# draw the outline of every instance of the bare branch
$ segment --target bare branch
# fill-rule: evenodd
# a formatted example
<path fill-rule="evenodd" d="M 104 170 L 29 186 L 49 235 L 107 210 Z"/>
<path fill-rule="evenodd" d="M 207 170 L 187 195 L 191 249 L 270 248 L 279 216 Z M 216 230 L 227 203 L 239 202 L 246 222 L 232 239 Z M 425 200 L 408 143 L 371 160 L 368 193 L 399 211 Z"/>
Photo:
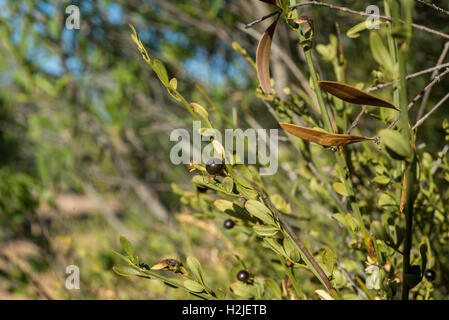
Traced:
<path fill-rule="evenodd" d="M 428 3 L 423 0 L 416 0 L 421 4 L 427 6 L 434 9 L 435 10 L 444 14 L 449 15 L 449 11 L 442 8 L 432 3 Z"/>
<path fill-rule="evenodd" d="M 422 124 L 431 114 L 435 111 L 448 99 L 449 99 L 449 93 L 448 93 L 426 114 L 420 119 L 419 119 L 413 127 L 412 130 L 414 130 Z"/>

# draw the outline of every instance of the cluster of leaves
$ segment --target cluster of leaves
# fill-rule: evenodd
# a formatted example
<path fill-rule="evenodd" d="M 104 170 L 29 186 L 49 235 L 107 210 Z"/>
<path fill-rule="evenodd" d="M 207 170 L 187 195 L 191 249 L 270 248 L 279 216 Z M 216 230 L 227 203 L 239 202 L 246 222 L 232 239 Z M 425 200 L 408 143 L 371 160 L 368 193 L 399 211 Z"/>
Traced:
<path fill-rule="evenodd" d="M 393 127 L 379 130 L 381 149 L 364 143 L 359 147 L 341 149 L 344 145 L 371 140 L 379 142 L 378 138 L 335 133 L 341 131 L 359 130 L 357 122 L 348 128 L 352 109 L 349 103 L 367 106 L 378 106 L 377 112 L 365 113 L 387 126 L 395 119 L 399 110 L 407 110 L 396 89 L 393 103 L 362 91 L 364 84 L 351 86 L 341 81 L 320 81 L 314 70 L 311 55 L 314 33 L 313 21 L 306 17 L 298 18 L 285 2 L 264 1 L 280 7 L 279 13 L 297 33 L 305 54 L 311 76 L 310 83 L 317 96 L 318 106 L 312 101 L 304 101 L 310 104 L 303 114 L 298 114 L 298 104 L 292 110 L 290 120 L 299 116 L 302 121 L 319 129 L 323 123 L 327 131 L 280 122 L 282 128 L 303 140 L 291 140 L 299 145 L 299 159 L 289 159 L 303 176 L 296 181 L 295 188 L 303 182 L 312 193 L 315 201 L 340 212 L 330 215 L 344 230 L 342 234 L 343 243 L 319 234 L 320 242 L 328 244 L 313 254 L 290 232 L 284 216 L 291 217 L 292 212 L 284 197 L 277 195 L 267 196 L 267 191 L 255 168 L 229 163 L 222 175 L 205 176 L 206 168 L 199 164 L 192 165 L 191 171 L 199 170 L 203 174 L 195 175 L 191 180 L 196 192 L 184 191 L 174 184 L 173 191 L 181 196 L 181 201 L 197 212 L 197 216 L 206 219 L 215 219 L 218 214 L 225 214 L 254 239 L 277 256 L 276 263 L 284 266 L 286 274 L 299 299 L 310 297 L 311 292 L 303 292 L 293 270 L 305 269 L 310 271 L 328 291 L 314 290 L 322 298 L 375 298 L 388 299 L 395 298 L 403 285 L 402 291 L 411 289 L 416 299 L 429 299 L 433 290 L 433 279 L 423 280 L 425 271 L 436 267 L 435 252 L 440 252 L 447 238 L 435 239 L 430 231 L 433 224 L 447 229 L 447 219 L 441 214 L 447 210 L 448 192 L 437 191 L 447 177 L 447 161 L 441 153 L 435 161 L 428 153 L 417 153 L 414 140 L 410 143 L 404 132 L 409 129 Z M 383 67 L 375 73 L 377 81 L 394 81 L 398 78 L 400 61 L 397 55 L 395 41 L 405 43 L 411 34 L 392 30 L 391 24 L 380 24 L 382 30 L 370 32 L 370 42 L 374 59 Z M 257 49 L 255 66 L 261 87 L 258 96 L 267 101 L 274 110 L 291 109 L 297 100 L 286 101 L 273 90 L 269 72 L 270 49 L 278 18 L 262 36 Z M 198 104 L 189 104 L 172 84 L 178 82 L 168 79 L 163 63 L 151 66 L 174 99 L 184 104 L 197 119 L 201 118 L 206 127 L 212 127 L 208 112 Z M 272 288 L 271 292 L 280 292 L 279 284 L 267 277 L 261 282 L 246 283 L 244 290 L 234 284 L 230 285 L 231 292 L 242 298 L 262 298 L 263 284 Z M 344 80 L 344 56 L 337 49 L 335 38 L 331 37 L 331 44 L 317 48 L 324 60 L 332 62 L 337 80 Z M 411 173 L 418 178 L 418 183 L 410 186 L 405 173 L 419 160 L 420 170 Z M 409 208 L 419 225 L 412 230 L 407 230 L 408 218 L 404 219 L 404 207 Z M 196 276 L 198 292 L 183 285 L 191 293 L 207 294 L 217 298 Z M 133 29 L 133 37 L 145 61 L 151 61 Z M 358 25 L 348 31 L 348 37 L 354 38 L 367 29 Z M 332 109 L 330 118 L 320 88 L 332 95 L 327 97 Z M 410 238 L 419 243 L 418 249 L 404 252 Z M 434 181 L 424 170 L 441 170 Z M 235 43 L 234 48 L 251 61 L 244 49 Z M 332 150 L 324 151 L 310 142 L 327 147 L 339 147 Z M 224 154 L 232 154 L 217 143 L 213 145 Z M 416 199 L 407 197 L 411 189 L 418 190 Z M 212 190 L 216 198 L 200 193 L 204 189 Z M 384 46 L 381 33 L 389 40 L 389 50 Z M 128 252 L 128 263 L 135 267 L 139 261 L 130 261 Z M 309 27 L 304 31 L 301 26 L 305 21 Z M 305 206 L 298 201 L 292 200 L 300 208 Z M 430 195 L 429 188 L 436 193 L 435 197 Z M 289 298 L 285 293 L 275 297 Z M 426 218 L 420 213 L 425 208 Z M 289 87 L 285 92 L 292 96 Z"/>

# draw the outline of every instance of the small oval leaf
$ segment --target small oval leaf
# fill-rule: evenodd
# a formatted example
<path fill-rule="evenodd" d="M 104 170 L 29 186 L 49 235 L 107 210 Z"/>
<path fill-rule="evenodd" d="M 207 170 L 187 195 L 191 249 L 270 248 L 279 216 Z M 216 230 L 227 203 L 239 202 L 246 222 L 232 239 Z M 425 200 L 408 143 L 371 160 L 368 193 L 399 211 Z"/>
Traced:
<path fill-rule="evenodd" d="M 263 92 L 266 94 L 270 94 L 272 92 L 270 79 L 270 53 L 273 36 L 279 19 L 279 15 L 278 17 L 269 27 L 263 34 L 258 44 L 256 52 L 256 70 L 258 79 Z"/>
<path fill-rule="evenodd" d="M 232 178 L 230 177 L 225 177 L 222 182 L 223 185 L 225 190 L 229 193 L 232 193 L 234 185 L 234 182 Z"/>
<path fill-rule="evenodd" d="M 280 123 L 281 127 L 288 132 L 296 136 L 305 140 L 319 144 L 326 147 L 335 146 L 341 146 L 354 143 L 361 142 L 369 140 L 376 140 L 376 137 L 371 138 L 354 135 L 342 134 L 334 134 L 319 130 L 308 128 L 286 123 Z"/>
<path fill-rule="evenodd" d="M 122 236 L 120 236 L 120 242 L 123 249 L 125 251 L 129 258 L 133 259 L 134 257 L 134 250 L 130 242 L 126 237 Z"/>
<path fill-rule="evenodd" d="M 204 289 L 204 287 L 199 283 L 195 281 L 188 279 L 183 282 L 183 283 L 186 288 L 190 291 L 195 292 L 202 292 Z"/>
<path fill-rule="evenodd" d="M 113 271 L 118 274 L 124 276 L 138 276 L 143 274 L 139 271 L 129 266 L 113 266 Z"/>
<path fill-rule="evenodd" d="M 349 85 L 340 82 L 330 81 L 319 81 L 319 85 L 322 89 L 326 91 L 332 95 L 337 97 L 345 101 L 356 104 L 383 107 L 390 108 L 395 110 L 400 111 L 400 110 L 390 103 L 358 89 Z"/>
<path fill-rule="evenodd" d="M 276 235 L 279 230 L 277 227 L 271 226 L 265 226 L 257 225 L 253 227 L 254 232 L 259 236 L 264 237 L 272 237 Z"/>
<path fill-rule="evenodd" d="M 245 202 L 245 207 L 248 212 L 262 221 L 268 224 L 274 225 L 277 223 L 276 222 L 273 217 L 271 211 L 262 203 L 256 200 L 249 200 Z"/>
<path fill-rule="evenodd" d="M 186 260 L 186 265 L 188 268 L 192 273 L 196 280 L 197 280 L 202 284 L 204 285 L 203 274 L 202 268 L 200 263 L 195 257 L 191 256 L 188 256 Z"/>

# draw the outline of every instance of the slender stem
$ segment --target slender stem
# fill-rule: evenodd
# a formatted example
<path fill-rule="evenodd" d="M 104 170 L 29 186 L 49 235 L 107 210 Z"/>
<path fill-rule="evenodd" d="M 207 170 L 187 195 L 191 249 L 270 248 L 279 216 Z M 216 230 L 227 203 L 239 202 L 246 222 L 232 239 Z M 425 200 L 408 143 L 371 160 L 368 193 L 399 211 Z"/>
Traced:
<path fill-rule="evenodd" d="M 414 0 L 402 0 L 402 13 L 406 22 L 406 37 L 398 40 L 398 56 L 400 76 L 399 94 L 400 98 L 401 114 L 401 128 L 402 134 L 405 140 L 412 144 L 413 150 L 413 139 L 409 124 L 407 96 L 406 67 L 408 53 L 412 35 L 411 31 L 412 17 L 412 13 L 414 5 Z M 406 224 L 403 254 L 403 266 L 402 299 L 408 300 L 410 287 L 405 280 L 409 271 L 410 261 L 410 254 L 412 242 L 413 216 L 413 208 L 416 168 L 416 158 L 413 154 L 413 158 L 410 162 L 405 160 L 404 165 L 405 169 L 404 173 L 405 201 L 404 205 L 405 223 Z M 395 0 L 391 2 L 392 6 L 393 28 L 400 26 L 399 17 L 399 0 Z"/>
<path fill-rule="evenodd" d="M 340 299 L 339 295 L 322 269 L 315 259 L 302 242 L 298 238 L 291 227 L 288 222 L 279 210 L 275 206 L 268 197 L 257 184 L 250 180 L 239 172 L 234 170 L 234 172 L 248 182 L 258 193 L 267 207 L 272 209 L 286 233 L 294 242 L 297 247 L 302 254 L 303 258 L 311 269 L 311 270 L 320 281 L 327 289 L 336 299 Z"/>
<path fill-rule="evenodd" d="M 282 264 L 283 265 L 286 272 L 299 298 L 301 299 L 304 295 L 301 290 L 292 271 L 291 267 L 287 266 L 286 260 L 283 256 L 279 256 Z"/>

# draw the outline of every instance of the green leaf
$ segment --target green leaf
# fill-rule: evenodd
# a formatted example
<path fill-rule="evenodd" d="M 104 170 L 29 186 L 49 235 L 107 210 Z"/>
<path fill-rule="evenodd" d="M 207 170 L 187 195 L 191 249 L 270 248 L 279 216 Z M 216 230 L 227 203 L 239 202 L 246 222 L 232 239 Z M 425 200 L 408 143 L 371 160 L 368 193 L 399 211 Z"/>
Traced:
<path fill-rule="evenodd" d="M 343 183 L 339 182 L 335 182 L 334 184 L 333 182 L 333 189 L 339 194 L 343 196 L 348 196 L 348 194 L 346 188 Z"/>
<path fill-rule="evenodd" d="M 233 179 L 230 177 L 225 177 L 222 182 L 224 188 L 228 193 L 232 193 L 233 189 L 234 183 Z"/>
<path fill-rule="evenodd" d="M 124 276 L 139 276 L 143 274 L 140 271 L 133 268 L 129 266 L 113 266 L 113 271 L 118 274 Z"/>
<path fill-rule="evenodd" d="M 386 185 L 392 180 L 388 177 L 383 175 L 379 176 L 376 176 L 373 180 L 374 183 L 381 185 Z"/>
<path fill-rule="evenodd" d="M 127 254 L 130 259 L 134 259 L 134 250 L 129 240 L 123 236 L 120 236 L 120 242 L 123 249 Z"/>
<path fill-rule="evenodd" d="M 187 289 L 193 292 L 200 292 L 204 291 L 204 286 L 199 283 L 195 281 L 188 279 L 184 281 L 183 284 Z"/>
<path fill-rule="evenodd" d="M 376 62 L 382 66 L 386 72 L 394 73 L 395 65 L 391 56 L 388 50 L 383 43 L 382 39 L 377 31 L 372 31 L 370 34 L 370 45 L 371 51 Z"/>
<path fill-rule="evenodd" d="M 273 279 L 270 278 L 264 279 L 267 286 L 271 291 L 276 299 L 278 300 L 282 300 L 282 292 L 280 287 Z"/>
<path fill-rule="evenodd" d="M 239 281 L 232 283 L 230 287 L 233 293 L 238 296 L 245 299 L 249 299 L 253 298 L 257 296 L 257 289 L 255 286 L 242 282 Z"/>
<path fill-rule="evenodd" d="M 283 246 L 276 240 L 272 238 L 264 238 L 264 243 L 266 246 L 266 247 L 270 248 L 278 254 L 284 256 L 288 258 L 288 256 L 287 256 Z"/>
<path fill-rule="evenodd" d="M 204 120 L 208 120 L 208 113 L 206 109 L 204 107 L 197 103 L 190 103 L 190 106 L 194 112 L 201 116 Z"/>
<path fill-rule="evenodd" d="M 262 203 L 256 200 L 249 200 L 245 202 L 245 207 L 248 212 L 262 221 L 267 224 L 276 225 L 276 222 L 272 215 L 271 211 Z"/>
<path fill-rule="evenodd" d="M 161 82 L 167 87 L 169 86 L 169 80 L 167 72 L 165 66 L 162 61 L 156 59 L 155 58 L 152 64 L 153 69 L 158 76 Z"/>
<path fill-rule="evenodd" d="M 195 257 L 191 256 L 188 256 L 186 260 L 186 265 L 193 275 L 195 279 L 201 283 L 204 287 L 203 273 L 202 268 L 200 263 Z"/>
<path fill-rule="evenodd" d="M 226 213 L 229 210 L 233 210 L 234 203 L 232 201 L 221 199 L 219 199 L 214 202 L 215 207 L 218 209 L 218 210 Z"/>
<path fill-rule="evenodd" d="M 265 226 L 257 225 L 252 227 L 255 233 L 259 236 L 264 237 L 274 237 L 277 233 L 279 230 L 277 227 L 273 226 Z"/>
<path fill-rule="evenodd" d="M 387 151 L 391 157 L 397 160 L 404 160 L 411 161 L 413 157 L 413 152 L 411 148 L 410 142 L 405 139 L 404 136 L 397 131 L 390 129 L 385 129 L 380 131 L 379 135 L 381 136 L 381 141 L 385 146 Z"/>
<path fill-rule="evenodd" d="M 336 254 L 330 249 L 326 247 L 325 247 L 322 253 L 321 257 L 324 264 L 328 270 L 330 275 L 331 274 L 332 274 L 334 269 Z"/>
<path fill-rule="evenodd" d="M 291 213 L 291 209 L 288 204 L 282 196 L 278 194 L 273 194 L 275 195 L 270 196 L 270 199 L 276 208 L 280 211 L 287 214 Z"/>
<path fill-rule="evenodd" d="M 370 229 L 371 231 L 377 239 L 384 241 L 389 241 L 389 239 L 385 229 L 382 224 L 378 221 L 373 221 L 371 224 Z"/>
<path fill-rule="evenodd" d="M 361 32 L 367 30 L 367 25 L 366 21 L 364 21 L 360 23 L 349 29 L 346 34 L 348 38 L 357 38 L 359 37 Z M 382 21 L 378 20 L 379 21 L 375 21 L 370 25 L 373 27 L 377 26 L 382 24 Z"/>
<path fill-rule="evenodd" d="M 283 241 L 283 245 L 285 252 L 287 255 L 290 261 L 295 262 L 299 262 L 301 256 L 299 251 L 292 239 L 289 238 L 291 237 L 285 237 Z"/>

